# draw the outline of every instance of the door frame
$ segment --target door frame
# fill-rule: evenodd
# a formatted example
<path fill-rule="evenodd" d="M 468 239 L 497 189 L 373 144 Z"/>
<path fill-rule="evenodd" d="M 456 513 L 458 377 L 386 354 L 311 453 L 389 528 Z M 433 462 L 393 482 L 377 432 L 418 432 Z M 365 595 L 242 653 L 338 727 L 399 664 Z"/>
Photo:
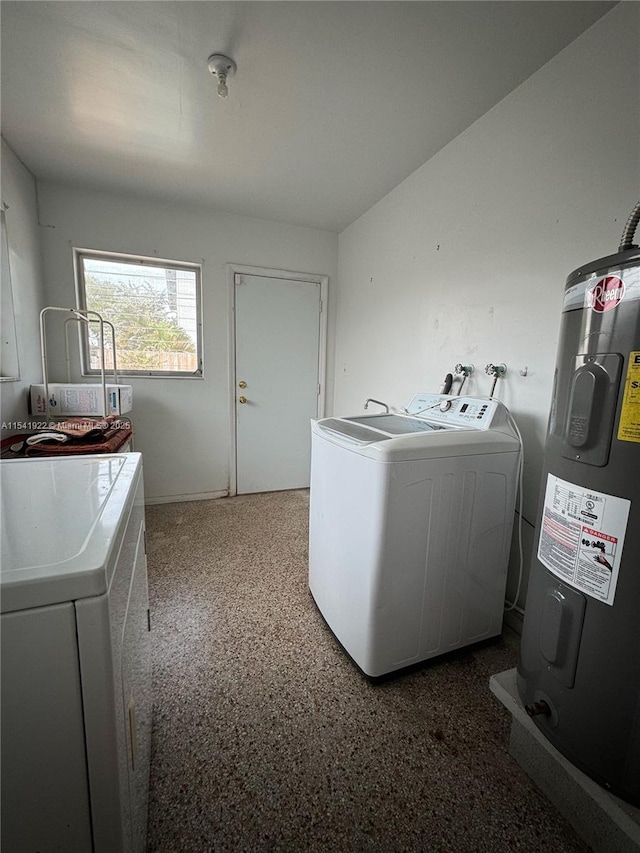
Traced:
<path fill-rule="evenodd" d="M 328 311 L 328 292 L 329 276 L 254 266 L 236 263 L 227 263 L 228 297 L 228 337 L 229 359 L 228 387 L 229 413 L 229 496 L 237 495 L 237 454 L 236 393 L 236 342 L 235 319 L 236 315 L 235 294 L 235 276 L 244 274 L 279 279 L 315 283 L 320 285 L 319 337 L 318 342 L 318 376 L 319 392 L 317 398 L 317 418 L 323 417 L 325 412 Z"/>

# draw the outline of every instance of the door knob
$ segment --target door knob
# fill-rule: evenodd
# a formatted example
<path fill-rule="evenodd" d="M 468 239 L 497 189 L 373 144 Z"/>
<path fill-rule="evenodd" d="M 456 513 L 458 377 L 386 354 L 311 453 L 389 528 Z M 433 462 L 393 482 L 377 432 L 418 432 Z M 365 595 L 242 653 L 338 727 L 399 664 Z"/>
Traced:
<path fill-rule="evenodd" d="M 245 396 L 241 396 L 238 398 L 238 402 L 242 404 L 244 404 L 247 402 L 247 398 Z"/>
<path fill-rule="evenodd" d="M 247 385 L 246 381 L 243 380 L 238 383 L 239 387 L 243 389 L 247 387 Z"/>

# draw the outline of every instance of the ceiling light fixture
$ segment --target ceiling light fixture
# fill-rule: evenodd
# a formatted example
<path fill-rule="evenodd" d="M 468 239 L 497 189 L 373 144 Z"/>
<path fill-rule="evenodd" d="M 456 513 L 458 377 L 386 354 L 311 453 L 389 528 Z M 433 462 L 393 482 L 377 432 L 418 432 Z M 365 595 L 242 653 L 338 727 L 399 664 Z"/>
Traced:
<path fill-rule="evenodd" d="M 217 95 L 225 99 L 228 95 L 227 78 L 234 75 L 236 68 L 235 62 L 230 58 L 221 54 L 212 54 L 208 60 L 208 67 L 212 75 L 218 78 Z"/>

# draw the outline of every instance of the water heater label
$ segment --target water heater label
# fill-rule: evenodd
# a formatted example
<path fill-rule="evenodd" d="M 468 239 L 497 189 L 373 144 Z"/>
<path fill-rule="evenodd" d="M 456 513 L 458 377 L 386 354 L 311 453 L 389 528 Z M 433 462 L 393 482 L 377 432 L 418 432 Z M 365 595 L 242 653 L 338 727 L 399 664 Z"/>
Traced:
<path fill-rule="evenodd" d="M 573 285 L 565 290 L 562 312 L 582 309 L 589 309 L 599 313 L 605 313 L 617 307 L 622 300 L 626 303 L 640 298 L 640 265 L 635 267 L 618 270 L 612 270 L 608 275 L 599 277 L 594 275 Z"/>
<path fill-rule="evenodd" d="M 629 358 L 617 438 L 622 441 L 640 442 L 640 351 L 631 351 Z"/>
<path fill-rule="evenodd" d="M 574 484 L 548 474 L 537 557 L 552 573 L 571 586 L 609 605 L 614 603 L 616 587 L 631 501 Z"/>
<path fill-rule="evenodd" d="M 604 313 L 617 307 L 623 299 L 625 292 L 625 287 L 624 283 L 620 277 L 614 275 L 610 275 L 597 280 L 595 284 L 586 291 L 586 298 L 587 306 L 598 313 Z"/>

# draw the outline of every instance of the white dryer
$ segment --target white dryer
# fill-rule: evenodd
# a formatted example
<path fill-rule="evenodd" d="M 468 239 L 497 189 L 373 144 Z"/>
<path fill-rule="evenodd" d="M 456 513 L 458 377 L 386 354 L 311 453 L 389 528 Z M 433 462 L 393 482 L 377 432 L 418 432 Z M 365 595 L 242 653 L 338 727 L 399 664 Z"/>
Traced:
<path fill-rule="evenodd" d="M 2 814 L 2 851 L 70 851 L 85 853 L 144 853 L 146 837 L 152 702 L 142 463 L 140 453 L 2 461 L 1 623 L 2 635 Z"/>
<path fill-rule="evenodd" d="M 506 407 L 495 399 L 419 394 L 411 401 L 406 414 L 378 414 L 313 421 L 310 506 L 309 587 L 323 617 L 348 654 L 368 677 L 377 677 L 501 633 L 507 570 L 515 508 L 520 443 Z"/>

